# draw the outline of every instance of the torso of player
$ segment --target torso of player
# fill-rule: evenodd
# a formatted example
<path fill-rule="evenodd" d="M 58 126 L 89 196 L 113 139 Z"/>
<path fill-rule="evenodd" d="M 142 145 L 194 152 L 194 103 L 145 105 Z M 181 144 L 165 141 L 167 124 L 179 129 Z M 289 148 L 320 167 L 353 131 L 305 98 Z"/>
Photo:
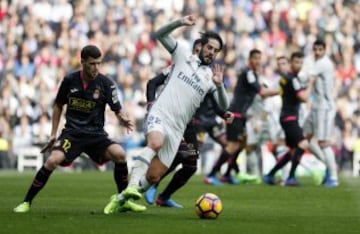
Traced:
<path fill-rule="evenodd" d="M 334 66 L 332 62 L 328 56 L 324 56 L 316 61 L 315 62 L 312 73 L 316 76 L 313 92 L 313 96 L 314 98 L 312 104 L 312 109 L 332 109 L 335 107 L 334 98 L 334 89 L 335 75 L 334 77 L 335 71 Z"/>
<path fill-rule="evenodd" d="M 258 78 L 255 72 L 249 69 L 246 69 L 239 75 L 236 87 L 234 93 L 233 98 L 230 105 L 229 110 L 233 112 L 241 113 L 241 114 L 245 115 L 248 109 L 251 105 L 253 102 L 256 95 L 259 91 L 260 89 L 260 85 L 258 81 Z"/>
<path fill-rule="evenodd" d="M 175 129 L 184 130 L 187 124 L 191 119 L 202 102 L 207 93 L 215 91 L 216 87 L 212 80 L 212 72 L 209 66 L 200 65 L 200 61 L 198 57 L 191 54 L 189 51 L 187 54 L 179 44 L 173 55 L 173 64 L 166 83 L 164 87 L 151 109 L 150 114 L 154 112 L 162 115 L 163 121 L 165 121 Z"/>
<path fill-rule="evenodd" d="M 280 95 L 282 99 L 282 106 L 280 115 L 281 117 L 294 116 L 298 117 L 299 114 L 299 110 L 301 102 L 297 97 L 297 93 L 303 90 L 304 89 L 301 84 L 299 80 L 296 76 L 297 75 L 289 74 L 287 75 L 283 75 L 280 80 Z"/>
<path fill-rule="evenodd" d="M 57 101 L 67 104 L 66 115 L 66 128 L 79 130 L 83 132 L 97 132 L 95 131 L 103 132 L 104 120 L 104 113 L 106 105 L 108 102 L 113 110 L 120 110 L 121 107 L 118 98 L 116 87 L 105 76 L 101 75 L 95 80 L 89 83 L 87 87 L 84 87 L 81 79 L 79 73 L 73 73 L 64 79 L 64 83 L 60 89 L 58 94 Z"/>

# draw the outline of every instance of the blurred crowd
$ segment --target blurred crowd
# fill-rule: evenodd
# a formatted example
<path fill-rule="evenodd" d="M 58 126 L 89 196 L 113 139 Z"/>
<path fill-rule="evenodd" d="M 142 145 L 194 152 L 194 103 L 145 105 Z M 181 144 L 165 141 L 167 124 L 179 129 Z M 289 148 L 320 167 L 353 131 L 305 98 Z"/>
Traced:
<path fill-rule="evenodd" d="M 340 168 L 350 162 L 356 142 L 360 134 L 360 3 L 356 0 L 162 0 L 10 0 L 0 2 L 0 167 L 15 167 L 17 150 L 30 145 L 43 145 L 48 139 L 51 127 L 52 104 L 59 84 L 66 73 L 80 68 L 79 51 L 87 44 L 97 44 L 103 51 L 104 57 L 101 71 L 117 82 L 123 106 L 137 123 L 137 129 L 131 134 L 127 134 L 120 128 L 114 115 L 108 109 L 106 128 L 110 135 L 122 142 L 127 150 L 135 148 L 143 143 L 142 123 L 146 112 L 144 107 L 146 82 L 170 63 L 170 56 L 153 37 L 153 32 L 162 24 L 188 14 L 195 14 L 198 18 L 197 24 L 193 27 L 178 29 L 175 34 L 176 38 L 190 45 L 200 36 L 199 32 L 211 29 L 220 33 L 226 45 L 217 62 L 226 65 L 225 76 L 226 87 L 231 95 L 237 78 L 236 73 L 246 65 L 248 52 L 255 47 L 263 51 L 262 76 L 272 82 L 276 79 L 275 58 L 280 55 L 287 55 L 297 50 L 302 50 L 306 55 L 311 54 L 312 42 L 318 37 L 324 38 L 327 44 L 327 52 L 336 65 L 336 91 L 338 111 L 336 117 L 333 142 Z"/>

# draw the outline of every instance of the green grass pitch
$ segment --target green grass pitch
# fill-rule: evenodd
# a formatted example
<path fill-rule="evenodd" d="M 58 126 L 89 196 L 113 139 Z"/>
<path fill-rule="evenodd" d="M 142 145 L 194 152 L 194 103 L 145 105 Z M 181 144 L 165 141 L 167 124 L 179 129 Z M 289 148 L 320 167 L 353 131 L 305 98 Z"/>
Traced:
<path fill-rule="evenodd" d="M 298 233 L 304 234 L 311 233 L 319 234 L 342 233 L 360 233 L 360 180 L 343 178 L 339 188 L 329 189 L 313 185 L 310 180 L 301 178 L 303 186 L 298 188 L 280 187 L 270 187 L 266 185 L 242 185 L 236 186 L 226 185 L 219 187 L 215 187 L 203 184 L 201 176 L 196 176 L 183 188 L 174 195 L 174 199 L 186 207 L 182 209 L 162 208 L 154 206 L 148 206 L 148 210 L 143 213 L 120 213 L 113 215 L 103 215 L 102 210 L 115 190 L 111 172 L 100 172 L 94 171 L 79 173 L 64 173 L 57 170 L 35 200 L 31 212 L 24 214 L 16 214 L 12 212 L 13 207 L 21 202 L 28 187 L 34 175 L 34 171 L 21 174 L 14 172 L 0 172 L 0 187 L 1 191 L 0 208 L 0 233 L 52 233 L 73 234 L 126 233 L 152 233 L 156 234 L 161 233 L 207 233 L 225 234 L 230 233 L 257 233 L 261 234 Z M 217 220 L 201 220 L 194 214 L 194 205 L 196 198 L 207 191 L 216 194 L 222 199 L 224 210 Z"/>

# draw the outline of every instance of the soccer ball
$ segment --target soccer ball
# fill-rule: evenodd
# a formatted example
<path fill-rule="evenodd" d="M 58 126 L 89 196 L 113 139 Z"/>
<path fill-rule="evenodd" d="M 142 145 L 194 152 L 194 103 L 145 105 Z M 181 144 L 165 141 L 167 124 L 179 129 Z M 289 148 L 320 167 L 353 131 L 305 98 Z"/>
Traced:
<path fill-rule="evenodd" d="M 216 195 L 212 193 L 205 193 L 198 198 L 195 205 L 195 212 L 200 218 L 205 219 L 216 219 L 220 214 L 222 210 L 222 203 L 219 197 Z"/>

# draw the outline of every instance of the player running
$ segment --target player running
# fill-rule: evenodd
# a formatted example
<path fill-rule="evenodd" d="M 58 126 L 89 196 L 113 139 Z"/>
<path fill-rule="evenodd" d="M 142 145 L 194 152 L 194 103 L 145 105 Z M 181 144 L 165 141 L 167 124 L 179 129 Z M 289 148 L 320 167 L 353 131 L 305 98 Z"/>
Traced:
<path fill-rule="evenodd" d="M 298 186 L 299 184 L 295 177 L 295 172 L 298 165 L 305 150 L 308 149 L 308 142 L 304 136 L 299 123 L 299 111 L 301 102 L 306 102 L 308 99 L 312 90 L 314 79 L 310 79 L 307 88 L 303 87 L 299 78 L 298 75 L 303 63 L 303 54 L 299 52 L 295 52 L 291 56 L 290 62 L 291 66 L 291 72 L 284 74 L 280 81 L 281 90 L 280 94 L 282 98 L 282 106 L 280 116 L 280 123 L 285 133 L 285 137 L 286 143 L 290 150 L 278 160 L 276 164 L 268 174 L 263 176 L 263 182 L 274 186 L 275 182 L 274 176 L 276 172 L 287 164 L 291 159 L 291 166 L 289 176 L 285 181 L 285 185 L 290 186 Z"/>
<path fill-rule="evenodd" d="M 228 101 L 225 89 L 223 83 L 223 69 L 220 65 L 215 65 L 213 71 L 210 67 L 219 52 L 221 51 L 223 44 L 221 37 L 216 33 L 207 33 L 206 39 L 204 38 L 199 56 L 194 56 L 187 48 L 176 41 L 170 34 L 174 30 L 182 26 L 193 26 L 196 22 L 196 18 L 190 15 L 169 23 L 157 30 L 155 34 L 158 39 L 172 55 L 172 66 L 169 75 L 169 79 L 159 96 L 153 104 L 150 109 L 145 123 L 146 127 L 147 145 L 140 155 L 136 158 L 131 172 L 131 176 L 128 187 L 121 193 L 117 197 L 118 202 L 111 199 L 105 210 L 116 210 L 118 205 L 130 199 L 140 199 L 143 193 L 153 184 L 158 183 L 173 162 L 184 132 L 187 125 L 208 93 L 215 93 L 220 108 L 225 110 L 228 105 Z"/>
<path fill-rule="evenodd" d="M 177 168 L 181 163 L 182 167 L 179 169 L 165 188 L 159 195 L 156 200 L 157 206 L 162 206 L 178 208 L 182 208 L 183 206 L 175 202 L 171 197 L 176 191 L 186 184 L 191 177 L 197 170 L 197 160 L 199 157 L 199 144 L 203 143 L 199 141 L 198 134 L 204 131 L 209 132 L 210 136 L 214 138 L 217 142 L 225 142 L 225 132 L 218 134 L 212 129 L 216 128 L 219 124 L 215 119 L 217 115 L 224 118 L 228 121 L 232 121 L 232 113 L 224 111 L 217 107 L 216 100 L 213 93 L 209 93 L 205 98 L 203 102 L 198 109 L 194 117 L 187 126 L 175 159 L 168 170 L 162 178 L 162 179 Z M 155 77 L 148 81 L 146 94 L 149 105 L 151 105 L 155 100 L 156 93 L 160 86 L 164 85 L 168 76 L 167 69 Z M 156 183 L 147 190 L 144 197 L 148 204 L 153 204 L 159 183 Z M 201 38 L 194 41 L 193 48 L 193 54 L 196 55 L 201 51 Z M 206 37 L 206 31 L 203 35 Z"/>

